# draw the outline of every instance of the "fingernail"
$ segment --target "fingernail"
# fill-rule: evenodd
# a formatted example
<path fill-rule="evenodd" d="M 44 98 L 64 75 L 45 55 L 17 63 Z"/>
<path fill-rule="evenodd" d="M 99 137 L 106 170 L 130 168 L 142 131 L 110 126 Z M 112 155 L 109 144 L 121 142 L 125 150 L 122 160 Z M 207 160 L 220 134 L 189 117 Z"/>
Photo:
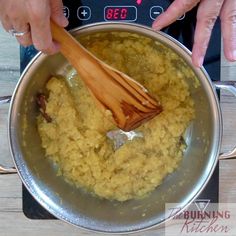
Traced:
<path fill-rule="evenodd" d="M 198 58 L 196 62 L 197 63 L 194 63 L 196 67 L 201 67 L 203 65 L 204 57 L 202 56 Z"/>
<path fill-rule="evenodd" d="M 54 42 L 54 51 L 57 52 L 60 50 L 60 44 L 58 42 Z"/>
<path fill-rule="evenodd" d="M 55 42 L 54 41 L 52 45 L 46 52 L 46 54 L 51 55 L 52 55 L 59 52 L 60 48 L 60 47 L 59 43 Z"/>
<path fill-rule="evenodd" d="M 63 15 L 58 15 L 55 20 L 61 27 L 66 27 L 67 26 L 69 22 L 67 18 L 62 14 Z"/>
<path fill-rule="evenodd" d="M 233 50 L 231 54 L 232 54 L 231 57 L 233 61 L 236 61 L 236 50 Z"/>
<path fill-rule="evenodd" d="M 152 25 L 152 28 L 155 30 L 161 30 L 162 27 L 160 25 L 159 26 L 157 21 L 154 21 Z"/>
<path fill-rule="evenodd" d="M 61 19 L 61 24 L 64 26 L 62 27 L 66 27 L 69 23 L 68 19 L 67 18 L 63 16 Z"/>

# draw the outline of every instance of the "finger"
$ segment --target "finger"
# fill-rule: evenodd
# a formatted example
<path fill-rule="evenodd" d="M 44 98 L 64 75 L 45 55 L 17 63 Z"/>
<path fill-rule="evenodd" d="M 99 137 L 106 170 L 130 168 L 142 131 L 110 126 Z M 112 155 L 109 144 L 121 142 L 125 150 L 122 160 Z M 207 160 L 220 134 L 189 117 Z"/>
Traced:
<path fill-rule="evenodd" d="M 197 5 L 200 0 L 175 0 L 168 8 L 167 10 L 158 17 L 157 18 L 153 23 L 152 27 L 156 30 L 159 30 L 169 25 L 175 21 L 180 17 L 186 12 L 187 12 Z"/>
<path fill-rule="evenodd" d="M 212 1 L 213 0 L 202 0 L 199 6 L 197 14 L 197 22 L 195 32 L 194 43 L 192 51 L 192 60 L 193 64 L 197 67 L 201 67 L 203 63 L 204 59 L 211 35 L 212 30 L 214 26 L 216 20 L 219 15 L 224 0 L 215 0 L 214 5 Z"/>
<path fill-rule="evenodd" d="M 32 38 L 35 48 L 47 54 L 53 54 L 57 52 L 58 52 L 59 48 L 58 44 L 54 43 L 52 39 L 51 31 L 50 26 L 50 12 L 51 14 L 50 6 L 49 2 L 46 0 L 42 0 L 40 1 L 36 0 L 26 1 L 26 5 L 28 12 Z"/>
<path fill-rule="evenodd" d="M 8 17 L 7 16 L 1 19 L 1 21 L 2 25 L 6 32 L 10 32 L 8 31 L 13 28 L 11 23 Z"/>
<path fill-rule="evenodd" d="M 51 10 L 51 16 L 52 20 L 60 26 L 62 27 L 66 27 L 68 24 L 69 23 L 66 17 L 64 16 L 63 12 L 62 8 L 63 10 L 63 4 L 61 0 L 50 0 Z"/>
<path fill-rule="evenodd" d="M 16 36 L 16 38 L 21 45 L 25 47 L 29 46 L 33 44 L 31 35 L 30 28 L 29 24 L 25 23 L 21 23 L 20 21 L 16 22 L 13 22 L 13 29 L 14 29 L 19 32 L 25 32 L 25 34 L 21 36 Z"/>
<path fill-rule="evenodd" d="M 29 46 L 33 44 L 31 33 L 32 32 L 28 32 L 22 36 L 16 36 L 17 39 L 20 44 L 25 47 Z"/>
<path fill-rule="evenodd" d="M 8 32 L 13 29 L 19 32 L 28 32 L 22 36 L 17 36 L 16 38 L 21 45 L 26 47 L 27 46 L 32 45 L 31 32 L 30 34 L 29 24 L 24 23 L 20 23 L 20 21 L 17 21 L 13 23 L 12 24 L 8 16 L 7 16 L 3 19 L 2 20 L 2 24 L 5 30 Z"/>
<path fill-rule="evenodd" d="M 236 61 L 236 1 L 234 0 L 225 0 L 220 14 L 221 20 L 222 31 L 224 48 L 224 53 L 226 58 L 231 61 Z"/>

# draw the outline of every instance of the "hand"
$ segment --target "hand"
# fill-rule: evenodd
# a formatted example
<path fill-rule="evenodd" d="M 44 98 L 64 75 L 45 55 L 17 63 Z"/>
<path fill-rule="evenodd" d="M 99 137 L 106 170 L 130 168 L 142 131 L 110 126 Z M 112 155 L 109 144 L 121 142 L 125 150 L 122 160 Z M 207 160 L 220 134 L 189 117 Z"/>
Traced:
<path fill-rule="evenodd" d="M 200 67 L 203 63 L 204 58 L 208 45 L 213 27 L 218 16 L 220 16 L 221 20 L 221 24 L 223 40 L 225 57 L 230 61 L 236 61 L 236 0 L 175 0 L 164 13 L 159 16 L 153 23 L 153 27 L 155 30 L 159 30 L 165 27 L 170 24 L 176 20 L 186 12 L 187 12 L 197 5 L 199 3 L 197 15 L 197 21 L 194 40 L 194 43 L 192 51 L 192 62 L 196 67 Z"/>
<path fill-rule="evenodd" d="M 59 49 L 59 45 L 52 40 L 50 25 L 50 18 L 62 27 L 66 27 L 69 21 L 64 17 L 62 9 L 63 5 L 62 0 L 0 0 L 0 20 L 3 26 L 7 32 L 12 29 L 13 29 L 19 32 L 27 32 L 22 36 L 18 36 L 16 37 L 20 44 L 24 46 L 28 46 L 33 44 L 35 48 L 45 53 L 50 54 L 56 53 Z"/>

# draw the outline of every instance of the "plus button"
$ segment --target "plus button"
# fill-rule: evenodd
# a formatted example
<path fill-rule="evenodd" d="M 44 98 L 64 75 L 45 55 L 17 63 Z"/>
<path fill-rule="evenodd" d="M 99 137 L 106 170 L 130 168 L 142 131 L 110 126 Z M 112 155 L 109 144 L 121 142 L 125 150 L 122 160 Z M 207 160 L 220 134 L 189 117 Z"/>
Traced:
<path fill-rule="evenodd" d="M 91 9 L 87 6 L 82 6 L 78 8 L 77 13 L 77 17 L 81 20 L 89 20 L 91 17 Z"/>
<path fill-rule="evenodd" d="M 84 19 L 88 13 L 85 9 L 81 12 L 81 15 L 83 15 Z"/>

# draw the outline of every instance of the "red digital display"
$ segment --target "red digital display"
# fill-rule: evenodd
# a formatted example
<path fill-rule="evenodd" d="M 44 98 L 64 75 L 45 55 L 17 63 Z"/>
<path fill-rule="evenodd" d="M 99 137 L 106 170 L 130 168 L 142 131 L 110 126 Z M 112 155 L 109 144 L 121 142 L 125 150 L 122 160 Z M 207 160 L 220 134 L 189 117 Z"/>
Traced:
<path fill-rule="evenodd" d="M 134 6 L 106 6 L 104 9 L 104 19 L 107 21 L 136 21 L 137 17 L 137 8 Z"/>

